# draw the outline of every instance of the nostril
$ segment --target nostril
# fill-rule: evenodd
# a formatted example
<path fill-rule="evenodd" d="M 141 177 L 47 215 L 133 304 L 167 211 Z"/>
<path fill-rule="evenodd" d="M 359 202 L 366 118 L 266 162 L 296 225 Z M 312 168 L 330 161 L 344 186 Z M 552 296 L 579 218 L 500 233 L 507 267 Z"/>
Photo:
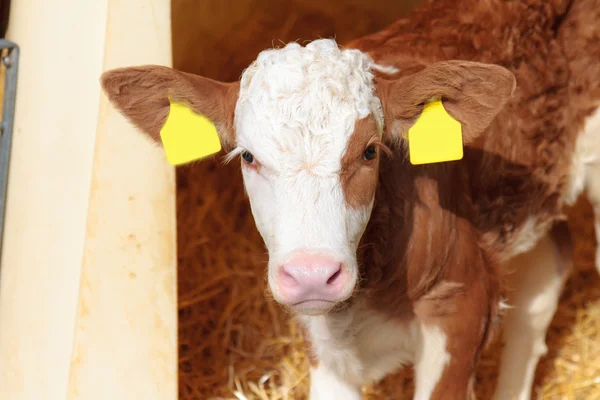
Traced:
<path fill-rule="evenodd" d="M 280 279 L 281 283 L 289 287 L 298 285 L 299 284 L 297 280 L 293 275 L 293 274 L 286 270 L 286 268 L 285 267 L 280 270 Z"/>
<path fill-rule="evenodd" d="M 327 284 L 329 285 L 334 284 L 341 274 L 342 270 L 341 266 L 339 266 L 336 272 L 327 280 Z"/>

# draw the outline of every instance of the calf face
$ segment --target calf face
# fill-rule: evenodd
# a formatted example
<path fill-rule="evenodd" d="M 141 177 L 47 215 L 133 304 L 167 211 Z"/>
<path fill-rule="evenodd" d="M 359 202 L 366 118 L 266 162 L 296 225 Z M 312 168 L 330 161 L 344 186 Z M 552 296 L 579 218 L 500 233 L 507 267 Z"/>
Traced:
<path fill-rule="evenodd" d="M 375 89 L 368 59 L 357 50 L 341 52 L 333 41 L 312 42 L 305 48 L 293 43 L 280 50 L 264 51 L 242 76 L 235 120 L 237 147 L 234 153 L 241 152 L 243 176 L 256 224 L 269 250 L 269 285 L 276 300 L 304 312 L 322 312 L 351 296 L 357 280 L 356 250 L 370 214 L 378 178 L 378 164 L 382 147 L 383 113 Z"/>
<path fill-rule="evenodd" d="M 465 141 L 469 142 L 485 129 L 511 95 L 515 84 L 513 75 L 502 67 L 466 62 L 438 63 L 416 74 L 392 81 L 373 78 L 371 58 L 357 50 L 340 50 L 333 40 L 318 40 L 303 47 L 293 42 L 284 48 L 264 51 L 244 72 L 239 83 L 223 83 L 162 67 L 150 66 L 112 70 L 103 74 L 102 85 L 111 102 L 131 121 L 157 141 L 169 109 L 168 97 L 186 103 L 195 111 L 208 117 L 216 124 L 222 143 L 229 148 L 228 160 L 240 155 L 244 182 L 255 221 L 269 252 L 268 280 L 271 291 L 277 301 L 303 314 L 324 314 L 351 296 L 358 280 L 356 250 L 373 208 L 382 152 L 390 153 L 385 144 L 402 140 L 401 136 L 416 120 L 425 102 L 434 97 L 442 97 L 447 110 L 462 123 Z"/>

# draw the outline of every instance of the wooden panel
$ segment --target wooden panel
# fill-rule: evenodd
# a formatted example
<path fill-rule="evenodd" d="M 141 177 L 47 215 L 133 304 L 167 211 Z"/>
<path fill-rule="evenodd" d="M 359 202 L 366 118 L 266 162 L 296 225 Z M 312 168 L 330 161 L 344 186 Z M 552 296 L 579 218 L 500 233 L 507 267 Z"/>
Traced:
<path fill-rule="evenodd" d="M 66 394 L 85 236 L 85 229 L 99 98 L 97 84 L 102 65 L 105 25 L 106 1 L 84 4 L 77 0 L 13 0 L 7 38 L 21 46 L 14 131 L 8 189 L 0 287 L 0 399 L 64 399 Z"/>
<path fill-rule="evenodd" d="M 163 151 L 134 128 L 109 103 L 107 98 L 98 90 L 96 94 L 101 100 L 97 128 L 85 246 L 68 392 L 68 400 L 129 400 L 133 399 L 156 400 L 176 400 L 177 394 L 176 240 L 175 217 L 175 184 L 173 168 L 167 164 Z M 109 0 L 107 18 L 103 70 L 138 64 L 171 65 L 170 4 L 163 0 Z"/>
<path fill-rule="evenodd" d="M 173 168 L 167 164 L 162 150 L 141 135 L 111 106 L 100 90 L 99 78 L 104 68 L 144 63 L 171 64 L 170 3 L 164 0 L 96 0 L 91 2 L 76 0 L 13 0 L 8 38 L 22 46 L 8 194 L 7 216 L 0 282 L 0 399 L 173 400 L 177 397 L 175 184 Z"/>

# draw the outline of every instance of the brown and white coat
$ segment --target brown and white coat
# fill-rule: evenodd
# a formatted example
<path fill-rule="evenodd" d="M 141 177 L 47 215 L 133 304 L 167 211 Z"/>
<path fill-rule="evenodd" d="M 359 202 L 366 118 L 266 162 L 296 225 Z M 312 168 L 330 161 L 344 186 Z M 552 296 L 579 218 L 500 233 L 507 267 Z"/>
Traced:
<path fill-rule="evenodd" d="M 110 100 L 127 118 L 156 140 L 168 113 L 168 95 L 184 102 L 216 123 L 222 142 L 233 150 L 228 159 L 242 153 L 242 170 L 255 221 L 269 251 L 268 283 L 276 300 L 294 310 L 306 328 L 312 358 L 311 399 L 360 399 L 360 385 L 378 380 L 404 365 L 415 364 L 416 399 L 463 399 L 473 397 L 474 374 L 481 351 L 503 321 L 506 340 L 496 399 L 529 399 L 536 365 L 545 348 L 545 335 L 572 263 L 572 248 L 561 208 L 586 191 L 596 210 L 596 229 L 600 231 L 600 2 L 596 0 L 513 1 L 493 0 L 428 0 L 413 13 L 381 31 L 345 44 L 343 51 L 331 40 L 320 40 L 303 47 L 296 44 L 265 51 L 244 73 L 240 82 L 223 83 L 157 66 L 126 68 L 106 72 L 101 82 Z M 415 167 L 407 161 L 408 145 L 402 136 L 417 118 L 428 98 L 440 96 L 448 112 L 462 123 L 465 148 L 463 160 Z"/>

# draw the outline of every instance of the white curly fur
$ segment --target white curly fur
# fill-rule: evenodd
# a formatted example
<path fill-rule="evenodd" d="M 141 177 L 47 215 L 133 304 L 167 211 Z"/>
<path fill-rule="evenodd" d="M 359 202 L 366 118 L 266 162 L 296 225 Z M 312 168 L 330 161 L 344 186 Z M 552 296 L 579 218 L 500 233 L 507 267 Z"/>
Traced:
<path fill-rule="evenodd" d="M 341 50 L 333 39 L 315 40 L 304 47 L 294 42 L 280 49 L 271 49 L 261 52 L 257 58 L 244 72 L 241 79 L 240 94 L 236 109 L 236 129 L 239 147 L 247 148 L 265 164 L 280 165 L 284 157 L 287 163 L 292 162 L 298 167 L 308 164 L 314 166 L 313 173 L 324 175 L 338 172 L 342 153 L 356 121 L 372 113 L 382 127 L 383 115 L 380 101 L 374 94 L 373 74 L 371 70 L 373 62 L 369 56 L 355 49 Z M 293 148 L 295 155 L 291 160 L 286 153 Z"/>
<path fill-rule="evenodd" d="M 378 135 L 383 132 L 383 114 L 380 100 L 376 97 L 371 58 L 358 50 L 340 49 L 333 39 L 315 40 L 304 47 L 296 43 L 289 43 L 284 48 L 264 50 L 242 74 L 235 114 L 237 149 L 231 154 L 239 154 L 243 149 L 251 152 L 261 167 L 256 170 L 243 168 L 244 181 L 257 227 L 263 237 L 269 252 L 269 281 L 274 298 L 278 299 L 278 289 L 274 281 L 277 269 L 291 253 L 298 250 L 323 251 L 343 262 L 351 277 L 347 295 L 351 294 L 357 275 L 355 255 L 357 245 L 369 219 L 372 203 L 359 209 L 350 208 L 346 204 L 340 179 L 341 161 L 356 121 L 372 114 L 379 124 Z"/>

